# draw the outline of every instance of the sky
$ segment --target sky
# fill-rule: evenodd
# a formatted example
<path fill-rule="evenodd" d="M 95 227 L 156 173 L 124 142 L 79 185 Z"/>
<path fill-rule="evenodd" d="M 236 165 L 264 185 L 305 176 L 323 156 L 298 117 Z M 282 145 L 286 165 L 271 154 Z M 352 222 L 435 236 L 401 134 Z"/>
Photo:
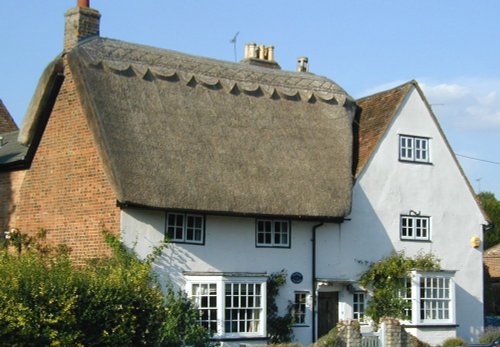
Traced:
<path fill-rule="evenodd" d="M 354 98 L 370 95 L 414 79 L 418 81 L 435 113 L 474 190 L 492 192 L 500 198 L 500 0 L 467 1 L 463 0 L 327 0 L 308 1 L 286 0 L 213 0 L 209 1 L 179 0 L 91 0 L 91 6 L 101 13 L 101 36 L 228 61 L 239 61 L 242 57 L 244 44 L 250 42 L 275 46 L 275 58 L 284 70 L 295 70 L 297 56 L 308 56 L 310 72 L 330 78 L 341 86 Z M 42 71 L 63 49 L 64 12 L 76 5 L 76 0 L 0 0 L 0 97 L 20 126 Z M 235 46 L 231 41 L 237 33 Z"/>

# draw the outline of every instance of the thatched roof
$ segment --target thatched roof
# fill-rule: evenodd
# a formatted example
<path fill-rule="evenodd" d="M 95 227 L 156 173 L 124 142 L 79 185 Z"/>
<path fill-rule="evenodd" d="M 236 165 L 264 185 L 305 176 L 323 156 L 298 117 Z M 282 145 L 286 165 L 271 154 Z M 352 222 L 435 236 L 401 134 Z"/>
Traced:
<path fill-rule="evenodd" d="M 224 62 L 109 39 L 95 38 L 81 44 L 68 53 L 68 62 L 99 150 L 120 203 L 166 209 L 182 209 L 221 213 L 260 215 L 276 215 L 303 218 L 326 219 L 342 217 L 349 213 L 351 204 L 352 174 L 351 170 L 353 101 L 342 89 L 330 80 L 307 73 L 288 72 L 249 65 Z"/>

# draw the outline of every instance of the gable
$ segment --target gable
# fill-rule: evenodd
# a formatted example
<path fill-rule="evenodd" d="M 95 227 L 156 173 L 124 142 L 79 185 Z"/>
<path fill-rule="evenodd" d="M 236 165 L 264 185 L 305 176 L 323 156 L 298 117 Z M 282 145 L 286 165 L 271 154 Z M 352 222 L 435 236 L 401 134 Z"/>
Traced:
<path fill-rule="evenodd" d="M 388 201 L 386 209 L 408 213 L 409 210 L 427 211 L 427 215 L 439 213 L 443 216 L 464 213 L 475 225 L 472 229 L 480 233 L 480 225 L 485 223 L 485 218 L 475 198 L 472 189 L 459 164 L 442 130 L 417 84 L 412 84 L 412 88 L 408 89 L 399 106 L 394 114 L 388 116 L 387 127 L 379 136 L 379 140 L 365 165 L 364 170 L 358 178 L 365 191 L 369 191 L 371 196 L 376 196 L 378 201 Z M 430 162 L 422 163 L 409 162 L 400 159 L 399 142 L 402 135 L 426 139 L 429 145 Z"/>
<path fill-rule="evenodd" d="M 9 112 L 4 104 L 0 98 L 0 134 L 4 133 L 11 132 L 18 130 L 18 128 Z"/>
<path fill-rule="evenodd" d="M 351 173 L 352 139 L 351 120 L 354 106 L 345 92 L 326 78 L 187 56 L 179 53 L 104 39 L 92 39 L 80 45 L 69 53 L 68 60 L 87 116 L 120 203 L 157 208 L 194 210 L 225 213 L 293 216 L 301 218 L 339 218 L 350 211 L 352 182 Z"/>

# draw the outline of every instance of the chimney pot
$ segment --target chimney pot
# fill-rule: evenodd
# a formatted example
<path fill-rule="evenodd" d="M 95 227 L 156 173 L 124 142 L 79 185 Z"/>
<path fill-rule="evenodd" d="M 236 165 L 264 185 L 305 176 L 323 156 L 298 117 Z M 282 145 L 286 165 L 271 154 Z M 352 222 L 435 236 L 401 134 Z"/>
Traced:
<path fill-rule="evenodd" d="M 90 7 L 90 0 L 78 0 L 77 5 L 77 7 L 88 7 L 86 8 Z"/>
<path fill-rule="evenodd" d="M 267 60 L 273 62 L 274 60 L 274 46 L 268 46 L 267 49 Z"/>
<path fill-rule="evenodd" d="M 258 59 L 265 60 L 265 46 L 263 45 L 259 45 L 258 48 Z"/>
<path fill-rule="evenodd" d="M 309 70 L 308 62 L 308 58 L 306 57 L 299 57 L 297 60 L 297 71 L 300 72 L 308 72 Z"/>

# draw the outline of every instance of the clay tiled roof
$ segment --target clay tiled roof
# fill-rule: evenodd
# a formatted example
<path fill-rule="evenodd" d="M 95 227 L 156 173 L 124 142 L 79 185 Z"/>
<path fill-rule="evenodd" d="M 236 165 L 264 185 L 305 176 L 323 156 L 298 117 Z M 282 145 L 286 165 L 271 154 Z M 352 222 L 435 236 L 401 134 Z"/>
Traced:
<path fill-rule="evenodd" d="M 18 128 L 14 121 L 1 99 L 0 100 L 0 134 L 14 131 L 18 130 Z"/>
<path fill-rule="evenodd" d="M 500 244 L 497 245 L 492 247 L 484 251 L 484 263 L 487 267 L 490 275 L 493 278 L 500 278 Z"/>
<path fill-rule="evenodd" d="M 355 172 L 356 177 L 360 174 L 368 161 L 380 140 L 396 114 L 397 114 L 404 99 L 407 94 L 415 84 L 415 80 L 404 84 L 389 90 L 359 99 L 357 103 L 360 108 L 358 111 L 357 120 L 355 125 L 356 129 L 359 133 L 358 142 L 358 160 Z"/>

